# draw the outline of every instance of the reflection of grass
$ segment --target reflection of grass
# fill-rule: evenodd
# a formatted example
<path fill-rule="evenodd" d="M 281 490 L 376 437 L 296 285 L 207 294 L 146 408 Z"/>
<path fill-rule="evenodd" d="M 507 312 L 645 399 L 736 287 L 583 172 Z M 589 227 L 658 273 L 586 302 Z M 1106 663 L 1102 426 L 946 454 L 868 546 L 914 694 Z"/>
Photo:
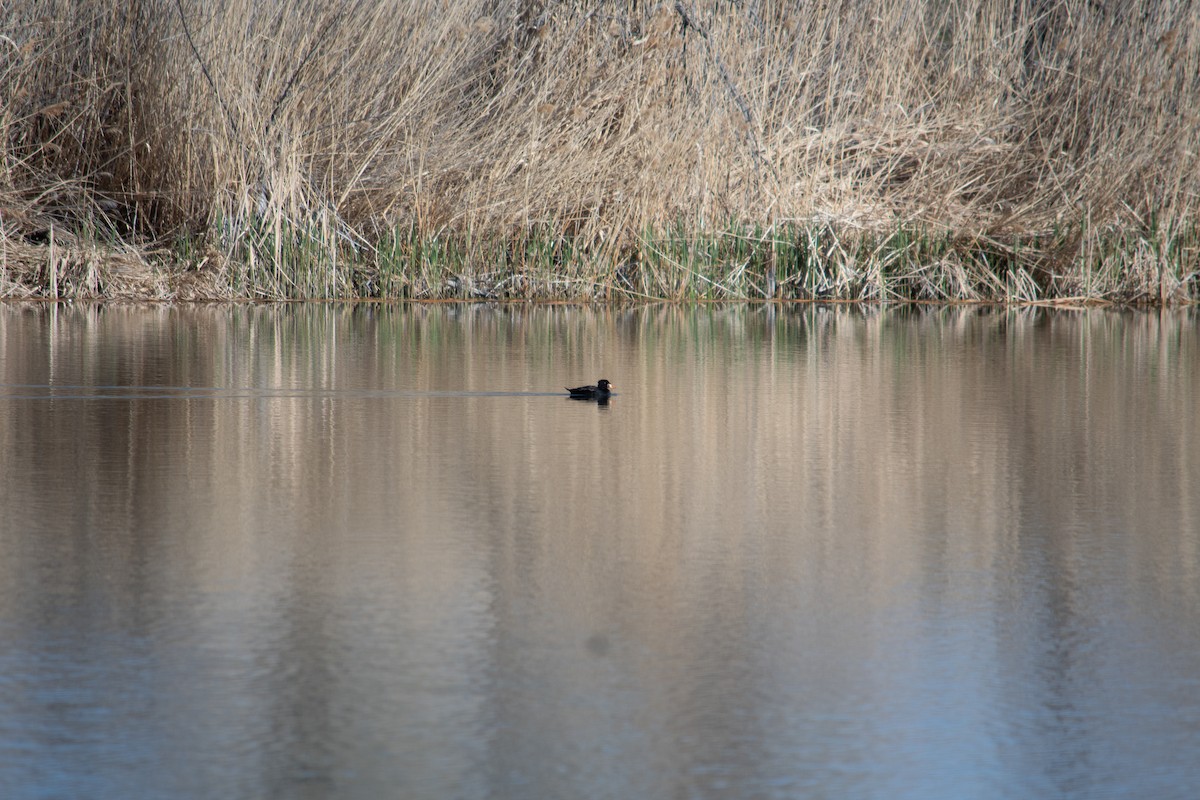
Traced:
<path fill-rule="evenodd" d="M 654 4 L 511 1 L 493 6 L 425 0 L 398 4 L 372 0 L 317 10 L 299 0 L 78 4 L 15 0 L 0 23 L 0 294 L 293 297 L 756 298 L 1178 301 L 1200 297 L 1195 221 L 1200 204 L 1200 35 L 1147 0 L 1071 14 L 1065 5 L 981 3 L 967 14 L 956 4 L 893 0 L 872 4 L 690 2 Z"/>

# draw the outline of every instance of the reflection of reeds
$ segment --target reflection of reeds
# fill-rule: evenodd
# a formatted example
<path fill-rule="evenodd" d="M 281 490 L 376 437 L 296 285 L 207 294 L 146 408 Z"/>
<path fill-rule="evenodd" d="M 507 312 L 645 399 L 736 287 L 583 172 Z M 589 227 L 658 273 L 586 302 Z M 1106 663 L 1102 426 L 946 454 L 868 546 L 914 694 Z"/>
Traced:
<path fill-rule="evenodd" d="M 300 0 L 201 2 L 186 0 L 83 4 L 61 0 L 15 0 L 0 25 L 0 211 L 4 248 L 0 293 L 106 294 L 143 287 L 143 295 L 295 297 L 315 296 L 656 298 L 1097 299 L 1172 301 L 1200 295 L 1200 250 L 1194 225 L 1200 199 L 1200 31 L 1186 12 L 1169 13 L 1150 1 L 1072 13 L 1060 4 L 984 2 L 785 3 L 543 4 L 529 0 L 489 4 L 368 0 L 316 9 Z M 79 243 L 50 252 L 43 239 L 52 227 Z M 116 252 L 130 267 L 119 270 L 105 260 Z M 176 264 L 166 275 L 148 272 L 155 263 Z"/>

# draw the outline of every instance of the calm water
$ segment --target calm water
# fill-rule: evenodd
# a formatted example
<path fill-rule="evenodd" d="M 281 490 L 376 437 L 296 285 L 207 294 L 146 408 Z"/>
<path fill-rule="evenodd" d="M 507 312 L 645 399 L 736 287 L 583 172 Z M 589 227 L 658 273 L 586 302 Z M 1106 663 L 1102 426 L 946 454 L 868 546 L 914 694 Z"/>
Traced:
<path fill-rule="evenodd" d="M 708 308 L 608 309 L 446 306 L 98 307 L 0 304 L 0 797 L 25 798 L 619 798 L 1195 798 L 1200 789 L 1200 326 L 1194 313 Z M 620 391 L 607 405 L 567 400 L 559 389 L 606 376 Z"/>

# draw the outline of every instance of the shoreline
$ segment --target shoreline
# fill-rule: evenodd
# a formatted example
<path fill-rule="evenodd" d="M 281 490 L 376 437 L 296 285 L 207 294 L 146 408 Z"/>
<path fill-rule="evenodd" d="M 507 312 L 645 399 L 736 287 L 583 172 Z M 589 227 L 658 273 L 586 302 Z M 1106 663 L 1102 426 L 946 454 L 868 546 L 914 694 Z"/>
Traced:
<path fill-rule="evenodd" d="M 1035 305 L 1168 307 L 1200 304 L 1200 267 L 1183 272 L 1200 259 L 1194 233 L 1182 244 L 1136 239 L 1138 247 L 1176 255 L 1135 263 L 1136 248 L 1105 247 L 1107 258 L 1090 267 L 1077 258 L 1057 266 L 1053 261 L 1055 243 L 1042 247 L 1027 241 L 1007 245 L 952 237 L 933 238 L 901 229 L 882 236 L 857 232 L 841 237 L 827 227 L 788 227 L 786 237 L 739 231 L 699 237 L 648 237 L 618 256 L 575 250 L 569 240 L 494 242 L 470 252 L 453 238 L 422 240 L 387 254 L 376 246 L 355 257 L 267 262 L 260 256 L 236 263 L 218 255 L 214 247 L 180 250 L 94 242 L 56 232 L 47 243 L 32 243 L 26 237 L 0 236 L 0 299 L 205 302 L 362 301 L 604 303 L 729 302 Z"/>

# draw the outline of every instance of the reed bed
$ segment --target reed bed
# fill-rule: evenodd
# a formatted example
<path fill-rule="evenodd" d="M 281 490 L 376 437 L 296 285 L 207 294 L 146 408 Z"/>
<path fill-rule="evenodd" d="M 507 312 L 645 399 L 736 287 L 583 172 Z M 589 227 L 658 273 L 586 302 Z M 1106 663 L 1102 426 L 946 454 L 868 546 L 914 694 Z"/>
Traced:
<path fill-rule="evenodd" d="M 408 0 L 92 0 L 0 0 L 0 295 L 299 298 L 318 297 L 639 299 L 770 298 L 896 300 L 1194 302 L 1200 294 L 1200 19 L 1186 2 L 1071 3 L 1064 0 L 849 0 L 661 3 Z"/>

